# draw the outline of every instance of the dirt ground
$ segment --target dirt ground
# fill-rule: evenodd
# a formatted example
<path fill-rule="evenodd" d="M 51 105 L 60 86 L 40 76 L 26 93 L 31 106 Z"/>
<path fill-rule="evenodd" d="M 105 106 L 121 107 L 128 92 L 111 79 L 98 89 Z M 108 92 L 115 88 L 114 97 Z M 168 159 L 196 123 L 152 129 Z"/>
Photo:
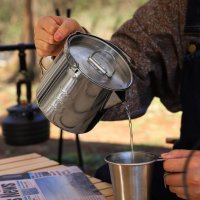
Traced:
<path fill-rule="evenodd" d="M 132 120 L 133 126 L 134 150 L 143 150 L 158 154 L 168 151 L 173 146 L 165 142 L 167 137 L 178 137 L 179 133 L 180 119 L 180 113 L 173 114 L 167 111 L 161 104 L 158 99 L 155 99 L 144 117 Z M 79 135 L 80 140 L 84 166 L 86 173 L 93 175 L 95 171 L 100 165 L 104 164 L 104 157 L 111 152 L 130 150 L 130 138 L 128 121 L 109 122 L 99 122 L 93 130 L 85 134 Z M 58 141 L 60 134 L 60 130 L 52 124 L 51 126 L 50 139 L 43 143 L 34 145 L 22 146 L 12 146 L 5 144 L 4 138 L 2 136 L 2 130 L 0 133 L 0 158 L 36 152 L 55 160 L 58 160 Z M 71 133 L 64 132 L 63 150 L 62 159 L 64 164 L 69 165 L 79 165 L 79 161 L 77 151 L 75 135 Z M 15 84 L 1 84 L 0 89 L 0 122 L 8 115 L 6 109 L 16 104 Z M 33 89 L 33 95 L 35 92 L 35 86 Z"/>

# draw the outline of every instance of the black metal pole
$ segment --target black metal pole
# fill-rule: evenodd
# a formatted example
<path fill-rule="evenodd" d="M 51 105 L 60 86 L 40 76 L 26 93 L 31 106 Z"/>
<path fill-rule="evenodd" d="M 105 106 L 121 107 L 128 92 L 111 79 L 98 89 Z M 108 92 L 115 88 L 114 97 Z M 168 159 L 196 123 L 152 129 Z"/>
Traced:
<path fill-rule="evenodd" d="M 32 43 L 28 44 L 20 43 L 21 44 L 7 45 L 0 45 L 0 51 L 11 51 L 18 50 L 19 52 L 20 70 L 19 68 L 20 73 L 21 72 L 26 72 L 27 70 L 26 61 L 26 57 L 25 50 L 30 49 L 28 50 L 33 50 L 35 49 L 35 45 Z"/>
<path fill-rule="evenodd" d="M 64 130 L 60 129 L 60 136 L 59 140 L 58 153 L 58 161 L 61 165 L 62 164 L 62 160 L 63 146 L 63 131 Z"/>
<path fill-rule="evenodd" d="M 20 43 L 21 44 L 7 45 L 0 45 L 0 51 L 9 51 L 20 50 L 18 51 L 29 49 L 35 49 L 35 45 L 32 43 L 28 44 Z"/>
<path fill-rule="evenodd" d="M 55 9 L 56 16 L 60 16 L 60 12 L 58 8 Z"/>
<path fill-rule="evenodd" d="M 77 135 L 76 133 L 76 143 L 78 156 L 79 160 L 79 164 L 80 168 L 84 171 L 84 167 L 82 153 L 80 142 L 78 133 Z"/>

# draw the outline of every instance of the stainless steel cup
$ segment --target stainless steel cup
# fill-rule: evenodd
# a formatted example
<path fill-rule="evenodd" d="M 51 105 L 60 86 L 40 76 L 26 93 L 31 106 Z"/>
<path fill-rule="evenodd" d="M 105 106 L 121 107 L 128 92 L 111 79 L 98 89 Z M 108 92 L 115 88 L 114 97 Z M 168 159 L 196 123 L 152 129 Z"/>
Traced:
<path fill-rule="evenodd" d="M 109 169 L 110 171 L 112 184 L 114 195 L 115 200 L 149 200 L 150 182 L 151 182 L 152 168 L 154 162 L 158 160 L 157 156 L 153 154 L 145 152 L 138 152 L 134 151 L 133 153 L 131 152 L 120 152 L 111 154 L 106 157 L 105 160 L 109 165 Z"/>

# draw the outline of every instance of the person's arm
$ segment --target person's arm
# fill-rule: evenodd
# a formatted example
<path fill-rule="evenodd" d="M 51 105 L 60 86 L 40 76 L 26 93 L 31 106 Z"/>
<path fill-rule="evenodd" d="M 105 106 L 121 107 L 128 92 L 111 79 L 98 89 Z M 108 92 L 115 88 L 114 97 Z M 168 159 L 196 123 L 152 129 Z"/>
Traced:
<path fill-rule="evenodd" d="M 180 110 L 179 91 L 180 86 L 179 83 L 180 71 L 184 54 L 183 37 L 184 22 L 185 18 L 186 0 L 153 0 L 150 1 L 139 9 L 132 18 L 122 25 L 119 29 L 112 37 L 111 41 L 126 52 L 132 59 L 134 64 L 132 66 L 133 76 L 133 83 L 130 88 L 126 92 L 126 99 L 130 109 L 131 117 L 134 118 L 143 115 L 146 111 L 154 96 L 159 97 L 162 103 L 171 111 L 175 112 Z M 127 117 L 126 111 L 123 104 L 118 105 L 110 108 L 104 116 L 103 120 L 111 120 L 126 119 Z"/>
<path fill-rule="evenodd" d="M 184 188 L 183 177 L 184 173 L 186 173 L 186 179 L 187 191 L 189 192 L 190 200 L 199 200 L 200 198 L 200 152 L 199 150 L 194 153 L 189 163 L 187 172 L 184 172 L 185 163 L 191 151 L 189 150 L 174 150 L 170 152 L 162 155 L 163 158 L 167 159 L 164 163 L 164 168 L 168 175 L 165 176 L 165 181 L 166 185 L 168 185 L 171 192 L 176 193 L 177 196 L 183 199 L 186 199 Z"/>

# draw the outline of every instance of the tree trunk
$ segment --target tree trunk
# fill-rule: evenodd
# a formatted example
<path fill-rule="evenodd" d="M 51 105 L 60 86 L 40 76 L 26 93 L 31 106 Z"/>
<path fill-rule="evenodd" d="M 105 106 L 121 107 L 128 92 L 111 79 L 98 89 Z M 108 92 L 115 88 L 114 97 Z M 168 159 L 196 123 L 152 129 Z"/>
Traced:
<path fill-rule="evenodd" d="M 34 43 L 34 34 L 33 21 L 32 4 L 32 0 L 25 0 L 24 7 L 23 27 L 22 38 L 22 42 L 25 43 Z M 36 64 L 36 54 L 34 50 L 27 50 L 26 53 L 26 57 L 27 65 L 28 69 L 27 69 L 32 79 L 34 78 L 36 73 L 37 73 Z"/>

